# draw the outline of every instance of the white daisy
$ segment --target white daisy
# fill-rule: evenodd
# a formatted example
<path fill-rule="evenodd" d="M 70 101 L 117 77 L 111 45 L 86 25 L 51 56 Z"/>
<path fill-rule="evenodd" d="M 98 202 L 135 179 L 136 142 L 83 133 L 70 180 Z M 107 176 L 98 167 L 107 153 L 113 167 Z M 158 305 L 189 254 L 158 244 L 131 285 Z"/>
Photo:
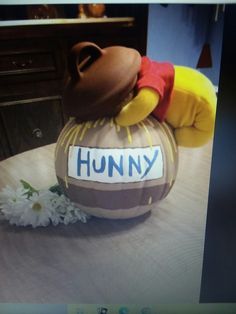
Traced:
<path fill-rule="evenodd" d="M 0 206 L 1 212 L 4 216 L 4 218 L 9 220 L 14 217 L 18 217 L 23 211 L 26 203 L 28 201 L 27 198 L 27 192 L 24 188 L 20 187 L 15 190 L 8 186 L 4 188 L 3 188 L 1 192 L 0 193 Z"/>
<path fill-rule="evenodd" d="M 32 227 L 43 226 L 47 226 L 50 222 L 51 217 L 55 214 L 55 209 L 51 201 L 51 200 L 54 196 L 53 192 L 47 191 L 40 191 L 37 193 L 33 193 L 33 194 L 28 201 L 28 206 L 26 207 L 19 220 L 20 225 L 26 226 L 28 225 L 32 225 Z"/>
<path fill-rule="evenodd" d="M 18 221 L 20 216 L 24 213 L 25 209 L 28 205 L 28 200 L 26 200 L 22 201 L 14 202 L 10 201 L 7 203 L 0 205 L 1 211 L 3 215 L 6 220 L 9 220 L 10 224 L 17 224 Z"/>
<path fill-rule="evenodd" d="M 83 221 L 81 222 L 86 223 L 89 218 L 89 217 L 86 213 L 82 212 L 79 208 L 75 206 L 75 204 L 71 202 L 68 198 L 63 195 L 62 195 L 57 198 L 58 203 L 57 212 L 61 214 L 61 222 L 67 225 L 70 223 L 74 223 L 78 221 Z"/>
<path fill-rule="evenodd" d="M 76 219 L 84 223 L 88 223 L 87 222 L 91 217 L 91 216 L 87 214 L 80 210 L 81 209 L 76 208 L 75 212 L 75 216 L 78 218 Z"/>
<path fill-rule="evenodd" d="M 32 227 L 43 226 L 47 226 L 50 222 L 50 218 L 53 214 L 54 209 L 50 200 L 54 194 L 49 191 L 39 191 L 38 193 L 34 193 L 30 198 L 23 201 L 18 201 L 13 204 L 6 204 L 2 210 L 7 219 L 9 220 L 10 224 L 14 224 L 18 226 L 27 226 L 31 225 Z"/>
<path fill-rule="evenodd" d="M 4 187 L 0 193 L 0 204 L 13 203 L 11 202 L 15 203 L 21 201 L 25 201 L 27 198 L 27 189 L 26 191 L 23 187 L 19 187 L 15 190 L 9 186 Z"/>
<path fill-rule="evenodd" d="M 21 187 L 14 190 L 8 186 L 0 192 L 0 208 L 5 219 L 9 220 L 10 223 L 18 226 L 31 226 L 34 228 L 40 226 L 46 226 L 51 223 L 55 226 L 61 223 L 67 224 L 79 221 L 86 223 L 90 217 L 74 205 L 68 198 L 63 195 L 59 195 L 48 190 L 37 191 L 26 182 L 24 182 L 24 187 Z"/>

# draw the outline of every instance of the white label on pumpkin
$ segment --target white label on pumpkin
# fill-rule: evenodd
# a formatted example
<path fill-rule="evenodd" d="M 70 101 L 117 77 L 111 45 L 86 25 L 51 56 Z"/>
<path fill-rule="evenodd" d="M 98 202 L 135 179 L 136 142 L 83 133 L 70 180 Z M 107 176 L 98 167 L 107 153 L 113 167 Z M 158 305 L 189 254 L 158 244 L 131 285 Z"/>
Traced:
<path fill-rule="evenodd" d="M 161 178 L 163 175 L 163 155 L 160 146 L 147 147 L 141 148 L 94 148 L 75 146 L 70 146 L 68 156 L 68 176 L 71 177 L 82 180 L 106 183 L 122 183 L 146 181 Z"/>

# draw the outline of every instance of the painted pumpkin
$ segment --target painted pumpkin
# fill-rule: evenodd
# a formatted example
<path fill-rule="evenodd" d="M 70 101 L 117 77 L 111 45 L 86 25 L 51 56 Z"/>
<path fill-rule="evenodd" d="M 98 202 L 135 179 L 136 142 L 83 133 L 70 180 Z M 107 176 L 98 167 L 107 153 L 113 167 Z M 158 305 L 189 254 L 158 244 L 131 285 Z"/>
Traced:
<path fill-rule="evenodd" d="M 84 211 L 93 216 L 116 219 L 124 219 L 139 216 L 155 208 L 158 202 L 167 196 L 175 181 L 177 172 L 178 158 L 177 146 L 171 128 L 165 123 L 160 123 L 151 116 L 140 123 L 129 127 L 121 127 L 115 124 L 113 117 L 78 123 L 73 118 L 66 124 L 59 137 L 55 153 L 55 165 L 58 181 L 66 196 Z"/>

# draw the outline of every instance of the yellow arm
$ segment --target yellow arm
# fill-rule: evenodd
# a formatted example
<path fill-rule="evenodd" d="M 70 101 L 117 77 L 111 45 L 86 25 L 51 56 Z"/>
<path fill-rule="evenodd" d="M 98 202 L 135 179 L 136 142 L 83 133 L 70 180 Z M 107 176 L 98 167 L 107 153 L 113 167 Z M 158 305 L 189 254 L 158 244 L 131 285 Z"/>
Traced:
<path fill-rule="evenodd" d="M 128 104 L 124 106 L 118 115 L 115 119 L 116 123 L 121 126 L 130 126 L 135 124 L 145 119 L 155 108 L 158 104 L 159 100 L 159 96 L 158 94 L 154 89 L 150 88 L 143 88 L 138 92 L 137 96 L 132 99 Z"/>

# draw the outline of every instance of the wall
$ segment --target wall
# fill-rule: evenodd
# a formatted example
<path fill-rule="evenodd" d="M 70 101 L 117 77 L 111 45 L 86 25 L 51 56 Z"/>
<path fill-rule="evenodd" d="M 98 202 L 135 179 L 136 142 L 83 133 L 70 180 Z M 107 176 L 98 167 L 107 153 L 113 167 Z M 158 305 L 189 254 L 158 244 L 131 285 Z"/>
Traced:
<path fill-rule="evenodd" d="M 147 46 L 147 55 L 151 58 L 160 61 L 170 61 L 175 64 L 184 65 L 196 68 L 200 54 L 202 50 L 204 43 L 209 42 L 211 47 L 211 51 L 213 64 L 212 68 L 201 70 L 203 72 L 211 79 L 214 85 L 218 85 L 220 65 L 223 25 L 223 16 L 222 11 L 219 15 L 218 22 L 214 22 L 215 9 L 217 6 L 209 5 L 172 4 L 165 6 L 158 4 L 149 4 L 149 11 L 148 35 Z"/>

